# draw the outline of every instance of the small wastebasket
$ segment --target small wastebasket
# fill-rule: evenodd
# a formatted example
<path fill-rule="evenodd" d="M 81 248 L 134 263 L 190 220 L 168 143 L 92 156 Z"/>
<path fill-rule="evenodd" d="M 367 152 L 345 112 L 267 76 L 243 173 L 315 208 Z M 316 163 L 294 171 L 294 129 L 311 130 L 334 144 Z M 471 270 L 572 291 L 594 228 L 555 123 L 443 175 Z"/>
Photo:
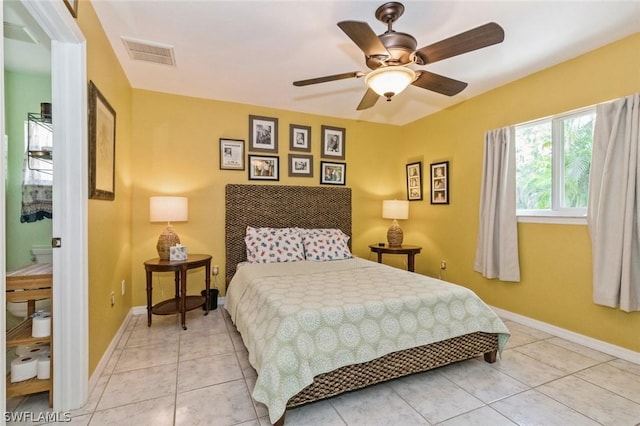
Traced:
<path fill-rule="evenodd" d="M 211 288 L 209 291 L 209 311 L 217 309 L 217 302 L 219 290 L 216 288 Z M 201 293 L 202 297 L 206 297 L 206 290 L 202 290 Z M 203 306 L 203 310 L 206 310 L 206 307 L 204 303 Z"/>

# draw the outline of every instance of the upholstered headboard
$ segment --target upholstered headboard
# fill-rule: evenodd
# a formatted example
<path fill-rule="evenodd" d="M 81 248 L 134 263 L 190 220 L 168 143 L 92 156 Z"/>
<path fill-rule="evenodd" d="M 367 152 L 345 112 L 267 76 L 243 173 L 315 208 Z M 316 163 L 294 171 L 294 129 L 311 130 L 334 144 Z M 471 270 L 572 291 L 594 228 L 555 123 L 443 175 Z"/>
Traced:
<path fill-rule="evenodd" d="M 272 185 L 260 185 L 228 184 L 225 189 L 225 216 L 226 280 L 227 286 L 235 272 L 237 264 L 246 260 L 246 251 L 244 239 L 247 226 L 265 227 L 338 228 L 351 237 L 351 189 L 343 187 L 319 187 Z"/>

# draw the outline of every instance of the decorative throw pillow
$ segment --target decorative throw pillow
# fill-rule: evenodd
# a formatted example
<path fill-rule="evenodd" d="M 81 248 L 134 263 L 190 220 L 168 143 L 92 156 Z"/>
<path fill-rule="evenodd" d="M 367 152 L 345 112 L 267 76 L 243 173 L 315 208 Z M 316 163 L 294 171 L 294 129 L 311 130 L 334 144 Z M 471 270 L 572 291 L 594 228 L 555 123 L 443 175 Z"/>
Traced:
<path fill-rule="evenodd" d="M 347 259 L 352 257 L 348 244 L 349 237 L 340 230 L 336 229 L 312 229 L 301 231 L 304 250 L 306 260 L 317 261 L 325 261 Z"/>
<path fill-rule="evenodd" d="M 277 230 L 273 230 L 266 232 L 256 232 L 248 233 L 245 237 L 246 252 L 248 262 L 253 263 L 261 263 L 288 262 L 304 260 L 304 251 L 301 238 L 299 233 L 287 233 Z"/>
<path fill-rule="evenodd" d="M 337 235 L 342 236 L 348 239 L 349 238 L 341 229 L 335 228 L 312 228 L 308 229 L 302 228 L 296 228 L 303 236 L 306 234 L 314 234 L 333 235 Z"/>
<path fill-rule="evenodd" d="M 294 228 L 288 227 L 284 228 L 264 227 L 257 227 L 247 226 L 246 231 L 246 235 L 253 234 L 261 234 L 274 232 L 288 234 L 293 233 L 297 233 L 301 230 L 298 228 Z"/>

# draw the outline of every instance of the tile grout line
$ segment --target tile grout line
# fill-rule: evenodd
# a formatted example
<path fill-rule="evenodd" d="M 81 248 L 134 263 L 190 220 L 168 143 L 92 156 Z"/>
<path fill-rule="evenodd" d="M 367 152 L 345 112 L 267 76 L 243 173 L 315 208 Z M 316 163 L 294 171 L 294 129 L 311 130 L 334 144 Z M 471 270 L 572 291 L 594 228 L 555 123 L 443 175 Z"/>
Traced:
<path fill-rule="evenodd" d="M 178 391 L 178 380 L 180 365 L 180 352 L 182 340 L 182 335 L 179 335 L 177 343 L 177 351 L 176 372 L 174 397 L 173 418 L 172 424 L 175 426 L 177 421 L 177 413 Z"/>

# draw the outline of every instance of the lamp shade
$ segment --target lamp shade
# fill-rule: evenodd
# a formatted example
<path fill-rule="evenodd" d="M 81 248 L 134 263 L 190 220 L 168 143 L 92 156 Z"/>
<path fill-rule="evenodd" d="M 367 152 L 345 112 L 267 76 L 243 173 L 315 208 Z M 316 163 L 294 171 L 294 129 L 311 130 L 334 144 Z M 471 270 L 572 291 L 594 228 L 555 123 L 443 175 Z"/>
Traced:
<path fill-rule="evenodd" d="M 381 67 L 371 72 L 365 76 L 365 83 L 379 95 L 389 98 L 401 92 L 411 83 L 415 80 L 416 76 L 415 72 L 411 69 L 403 66 L 389 66 L 385 67 Z"/>
<path fill-rule="evenodd" d="M 159 196 L 150 197 L 150 222 L 173 222 L 188 221 L 188 197 Z"/>
<path fill-rule="evenodd" d="M 383 218 L 388 219 L 399 219 L 404 220 L 408 219 L 409 215 L 409 201 L 403 200 L 383 200 L 383 210 L 382 214 Z"/>

